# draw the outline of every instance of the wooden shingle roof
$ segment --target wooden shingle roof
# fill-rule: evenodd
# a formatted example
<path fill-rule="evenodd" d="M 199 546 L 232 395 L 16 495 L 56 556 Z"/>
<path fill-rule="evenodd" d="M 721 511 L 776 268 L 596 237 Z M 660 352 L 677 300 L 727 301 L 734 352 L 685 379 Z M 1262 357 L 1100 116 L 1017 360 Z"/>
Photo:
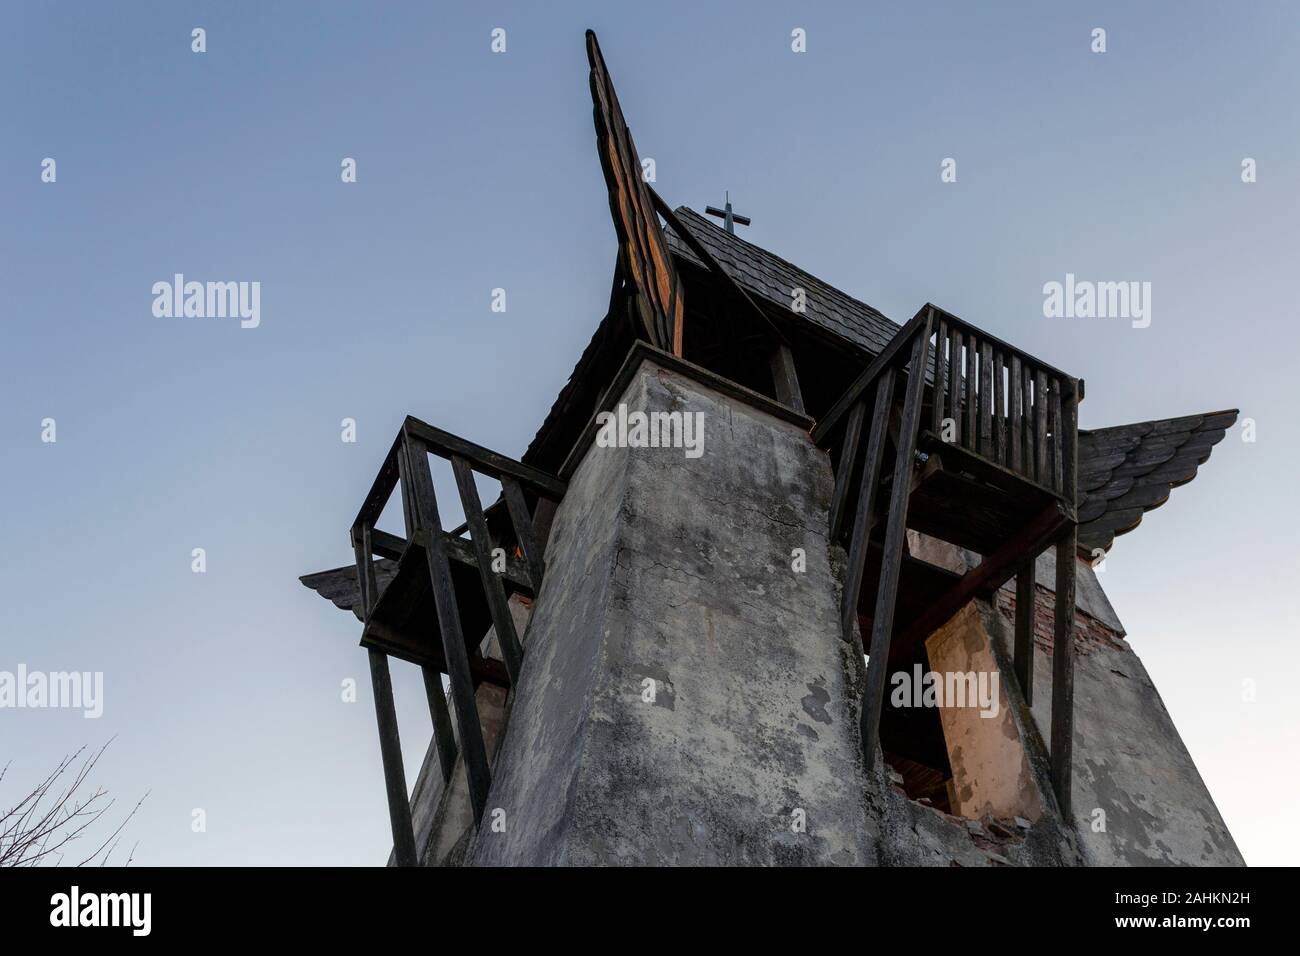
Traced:
<path fill-rule="evenodd" d="M 1109 550 L 1115 537 L 1135 529 L 1145 513 L 1164 504 L 1173 488 L 1190 481 L 1237 418 L 1237 409 L 1137 423 L 1079 432 L 1079 549 L 1089 555 L 1096 549 Z"/>
<path fill-rule="evenodd" d="M 681 223 L 747 291 L 785 309 L 790 309 L 793 289 L 800 288 L 806 292 L 806 309 L 802 317 L 874 354 L 878 354 L 901 328 L 870 305 L 857 300 L 774 254 L 732 234 L 684 205 L 674 210 Z M 665 231 L 670 250 L 675 256 L 700 267 L 704 266 L 686 244 L 670 228 Z"/>
<path fill-rule="evenodd" d="M 352 611 L 358 620 L 363 620 L 360 590 L 358 584 L 355 564 L 300 576 L 301 583 L 333 603 L 340 609 Z M 374 561 L 375 575 L 378 593 L 382 593 L 396 574 L 397 562 L 382 558 Z"/>

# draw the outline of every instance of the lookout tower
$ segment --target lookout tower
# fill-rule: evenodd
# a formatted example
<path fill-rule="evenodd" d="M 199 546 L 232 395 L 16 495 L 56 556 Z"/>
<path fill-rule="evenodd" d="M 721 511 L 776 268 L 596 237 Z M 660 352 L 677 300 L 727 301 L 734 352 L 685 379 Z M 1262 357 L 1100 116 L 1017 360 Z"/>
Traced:
<path fill-rule="evenodd" d="M 516 459 L 407 416 L 349 528 L 354 562 L 301 580 L 360 619 L 373 685 L 396 864 L 1054 864 L 1241 863 L 1237 850 L 1089 563 L 1194 475 L 1237 416 L 1231 410 L 1080 431 L 1083 378 L 956 314 L 929 302 L 900 327 L 879 312 L 685 207 L 672 208 L 642 177 L 637 153 L 594 34 L 587 36 L 596 141 L 619 249 L 608 307 L 531 445 Z M 422 668 L 434 733 L 413 790 L 403 772 L 389 667 L 392 659 Z M 451 468 L 464 523 L 447 529 L 430 462 Z M 375 522 L 395 495 L 405 522 L 402 536 L 378 530 Z M 497 499 L 484 504 L 475 475 L 500 485 Z"/>

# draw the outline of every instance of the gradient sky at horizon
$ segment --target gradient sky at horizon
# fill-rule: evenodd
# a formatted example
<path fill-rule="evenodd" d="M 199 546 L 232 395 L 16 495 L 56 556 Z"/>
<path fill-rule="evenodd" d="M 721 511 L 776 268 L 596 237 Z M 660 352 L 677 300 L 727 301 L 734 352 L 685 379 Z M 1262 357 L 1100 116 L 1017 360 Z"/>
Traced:
<path fill-rule="evenodd" d="M 0 95 L 5 123 L 0 200 L 0 499 L 5 529 L 0 669 L 104 671 L 105 715 L 0 709 L 0 805 L 79 746 L 115 738 L 96 775 L 125 808 L 150 792 L 126 837 L 139 864 L 380 864 L 390 843 L 374 717 L 356 622 L 298 584 L 297 575 L 349 562 L 347 528 L 403 416 L 410 413 L 513 456 L 523 451 L 603 314 L 616 247 L 593 139 L 582 30 L 596 29 L 640 151 L 657 162 L 657 187 L 672 204 L 720 204 L 724 189 L 754 224 L 743 235 L 902 321 L 930 300 L 1088 381 L 1083 428 L 1235 407 L 1258 424 L 1254 444 L 1231 432 L 1196 479 L 1116 545 L 1101 579 L 1249 863 L 1296 863 L 1300 840 L 1286 810 L 1300 738 L 1287 684 L 1300 673 L 1294 581 L 1296 417 L 1292 384 L 1300 153 L 1300 7 L 1286 3 L 1011 4 L 665 3 L 650 5 L 496 3 L 456 12 L 427 4 L 89 3 L 6 4 L 0 12 Z M 191 279 L 261 281 L 262 323 L 153 318 L 151 285 L 179 271 Z M 1152 282 L 1152 324 L 1042 317 L 1042 286 L 1069 273 L 1085 279 Z M 429 733 L 418 671 L 393 664 L 410 781 Z M 362 689 L 357 704 L 340 702 L 340 681 L 353 677 Z M 357 158 L 358 183 L 340 183 L 341 158 Z M 1108 30 L 1108 53 L 1089 52 L 1091 28 Z M 42 158 L 58 160 L 57 184 L 39 182 Z M 508 53 L 489 52 L 492 28 L 507 29 Z M 341 418 L 357 419 L 358 443 L 340 442 Z M 40 443 L 44 417 L 58 420 L 58 444 Z M 508 312 L 489 311 L 491 288 L 507 289 Z M 207 549 L 207 574 L 190 573 L 192 548 Z M 958 182 L 939 183 L 943 158 L 958 160 Z M 790 52 L 792 28 L 807 29 L 808 53 Z M 1242 158 L 1257 159 L 1258 183 L 1240 182 Z M 207 53 L 190 52 L 193 26 L 207 29 Z M 191 832 L 192 809 L 206 810 L 207 832 Z"/>

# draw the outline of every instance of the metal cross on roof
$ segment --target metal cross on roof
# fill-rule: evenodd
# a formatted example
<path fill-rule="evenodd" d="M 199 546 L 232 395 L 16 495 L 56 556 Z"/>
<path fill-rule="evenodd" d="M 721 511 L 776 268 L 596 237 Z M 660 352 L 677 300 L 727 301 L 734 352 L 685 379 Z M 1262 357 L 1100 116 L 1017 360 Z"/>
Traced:
<path fill-rule="evenodd" d="M 733 213 L 732 205 L 729 201 L 729 190 L 726 194 L 725 208 L 721 209 L 711 206 L 706 206 L 706 214 L 724 219 L 724 228 L 729 233 L 734 234 L 734 224 L 749 226 L 752 220 L 748 217 Z"/>

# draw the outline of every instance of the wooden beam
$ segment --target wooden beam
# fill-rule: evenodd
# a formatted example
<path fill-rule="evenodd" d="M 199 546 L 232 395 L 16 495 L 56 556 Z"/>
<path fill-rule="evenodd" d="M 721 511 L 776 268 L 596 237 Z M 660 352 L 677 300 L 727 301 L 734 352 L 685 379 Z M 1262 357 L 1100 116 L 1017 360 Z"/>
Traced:
<path fill-rule="evenodd" d="M 784 343 L 779 343 L 771 354 L 770 364 L 777 400 L 801 413 L 806 411 L 791 349 Z"/>
<path fill-rule="evenodd" d="M 371 529 L 371 554 L 396 561 L 400 559 L 407 544 L 406 539 L 378 529 Z"/>
<path fill-rule="evenodd" d="M 1033 673 L 1034 627 L 1036 596 L 1035 581 L 1035 561 L 1031 560 L 1016 574 L 1016 595 L 1014 645 L 1014 669 L 1026 704 L 1032 706 L 1033 692 Z"/>
<path fill-rule="evenodd" d="M 1018 355 L 1012 354 L 1009 373 L 1010 395 L 1010 417 L 1008 437 L 1008 462 L 1012 470 L 1018 473 L 1025 473 L 1024 466 L 1022 427 L 1023 418 L 1022 365 Z"/>
<path fill-rule="evenodd" d="M 394 440 L 369 491 L 351 527 L 356 528 L 364 524 L 374 526 L 399 480 L 398 458 L 403 439 L 400 433 Z"/>
<path fill-rule="evenodd" d="M 567 488 L 564 482 L 539 469 L 527 465 L 437 428 L 408 415 L 403 426 L 405 433 L 419 438 L 430 451 L 446 459 L 457 455 L 470 461 L 478 471 L 492 478 L 500 479 L 503 475 L 512 477 L 541 495 L 561 499 Z"/>
<path fill-rule="evenodd" d="M 1072 521 L 1057 543 L 1051 731 L 1051 757 L 1053 781 L 1062 814 L 1068 821 L 1071 811 L 1074 671 L 1075 650 L 1073 636 L 1075 618 L 1078 526 Z M 1057 393 L 1064 385 L 1064 394 L 1059 395 L 1057 418 L 1058 442 L 1062 494 L 1072 504 L 1073 514 L 1077 514 L 1077 419 L 1079 388 L 1075 382 L 1066 379 L 1058 381 Z"/>
<path fill-rule="evenodd" d="M 994 457 L 996 462 L 1004 466 L 1009 466 L 1009 457 L 1007 451 L 1008 431 L 1007 406 L 1006 357 L 1002 350 L 994 351 L 993 366 L 994 393 L 993 436 Z"/>
<path fill-rule="evenodd" d="M 369 524 L 363 524 L 354 528 L 352 534 L 355 562 L 362 614 L 363 626 L 372 611 L 378 599 L 378 590 L 371 558 L 373 530 Z"/>
<path fill-rule="evenodd" d="M 953 444 L 958 445 L 962 444 L 962 369 L 963 335 L 959 328 L 952 326 L 949 331 L 948 412 L 954 423 Z"/>
<path fill-rule="evenodd" d="M 410 457 L 413 488 L 422 530 L 427 532 L 424 549 L 451 688 L 476 826 L 480 822 L 485 809 L 491 778 L 475 697 L 473 678 L 452 580 L 447 552 L 426 450 L 418 440 L 413 442 Z"/>
<path fill-rule="evenodd" d="M 1062 526 L 1068 520 L 1062 503 L 1053 501 L 1019 531 L 975 568 L 965 574 L 950 591 L 944 594 L 910 624 L 901 639 L 909 643 L 925 638 L 947 622 L 973 598 L 991 594 L 1036 555 L 1059 534 Z"/>
<path fill-rule="evenodd" d="M 966 348 L 964 358 L 964 403 L 966 419 L 964 427 L 965 447 L 978 452 L 979 446 L 978 425 L 979 397 L 977 387 L 978 366 L 977 362 L 978 344 L 975 334 L 968 332 L 966 339 Z"/>
<path fill-rule="evenodd" d="M 837 427 L 852 408 L 864 395 L 884 370 L 898 363 L 904 356 L 904 348 L 910 344 L 913 335 L 918 332 L 926 321 L 928 314 L 924 308 L 907 323 L 839 398 L 812 430 L 813 443 L 824 448 Z"/>
<path fill-rule="evenodd" d="M 1078 408 L 1081 392 L 1081 386 L 1078 380 L 1063 379 L 1061 383 L 1063 391 L 1061 398 L 1061 442 L 1062 496 L 1071 503 L 1076 521 L 1078 512 Z"/>
<path fill-rule="evenodd" d="M 418 862 L 408 796 L 406 785 L 387 655 L 372 649 L 368 652 L 388 804 L 395 856 L 398 866 L 416 866 Z"/>
<path fill-rule="evenodd" d="M 836 473 L 830 515 L 830 542 L 833 544 L 839 541 L 850 484 L 855 469 L 866 409 L 865 401 L 860 401 L 851 412 L 840 451 Z"/>
<path fill-rule="evenodd" d="M 493 569 L 493 543 L 483 514 L 481 502 L 469 462 L 460 456 L 452 456 L 451 463 L 471 537 L 471 543 L 476 555 L 478 568 L 497 639 L 512 685 L 517 686 L 522 663 L 522 650 L 510 611 L 501 578 Z"/>
<path fill-rule="evenodd" d="M 431 666 L 423 666 L 421 670 L 433 727 L 433 735 L 444 782 L 449 784 L 458 751 L 453 734 L 450 714 L 441 678 L 441 672 Z"/>
<path fill-rule="evenodd" d="M 870 432 L 863 464 L 849 552 L 847 574 L 842 598 L 841 615 L 841 633 L 846 641 L 851 640 L 852 626 L 856 619 L 858 600 L 865 567 L 870 528 L 873 523 L 873 514 L 883 455 L 886 424 L 893 394 L 895 373 L 892 367 L 886 367 L 877 384 L 875 400 L 871 414 Z"/>
<path fill-rule="evenodd" d="M 1064 451 L 1061 392 L 1063 384 L 1062 379 L 1054 379 L 1050 384 L 1049 431 L 1051 436 L 1050 449 L 1050 456 L 1052 464 L 1052 477 L 1049 485 L 1058 493 L 1063 492 L 1064 485 L 1063 462 Z"/>
<path fill-rule="evenodd" d="M 399 562 L 408 543 L 406 539 L 374 528 L 371 532 L 372 538 L 372 555 Z M 463 565 L 477 567 L 477 558 L 471 543 L 454 532 L 444 532 L 443 537 L 449 560 Z M 505 571 L 500 573 L 500 577 L 515 588 L 536 594 L 526 565 L 522 564 L 514 556 L 507 554 Z M 539 499 L 539 514 L 541 504 L 549 499 Z M 422 532 L 418 538 L 422 543 L 425 536 Z"/>
<path fill-rule="evenodd" d="M 993 435 L 995 402 L 994 397 L 994 365 L 992 344 L 985 340 L 981 343 L 980 360 L 979 431 L 979 454 L 991 461 L 997 461 Z"/>
<path fill-rule="evenodd" d="M 872 769 L 879 736 L 880 713 L 887 676 L 888 656 L 902 556 L 906 543 L 906 521 L 916 443 L 920 431 L 932 312 L 928 309 L 923 324 L 913 339 L 900 432 L 896 447 L 895 463 L 876 600 L 874 607 L 866 686 L 861 715 L 864 766 L 869 773 Z"/>
<path fill-rule="evenodd" d="M 1033 475 L 1039 484 L 1053 489 L 1052 472 L 1048 452 L 1047 434 L 1048 430 L 1047 416 L 1049 405 L 1047 375 L 1040 371 L 1035 374 L 1034 395 L 1034 453 L 1035 461 Z"/>
<path fill-rule="evenodd" d="M 537 540 L 533 520 L 530 514 L 521 488 L 513 478 L 507 476 L 500 479 L 504 496 L 513 527 L 528 570 L 532 592 L 535 598 L 540 591 L 541 583 L 544 572 L 544 560 L 540 546 Z"/>
<path fill-rule="evenodd" d="M 942 425 L 944 417 L 944 402 L 947 389 L 946 381 L 949 364 L 946 358 L 945 351 L 948 340 L 948 327 L 946 322 L 940 321 L 935 336 L 933 389 L 932 394 L 932 410 L 931 431 L 942 436 L 943 430 Z"/>
<path fill-rule="evenodd" d="M 1028 363 L 1022 363 L 1020 372 L 1021 380 L 1021 399 L 1022 409 L 1021 422 L 1023 449 L 1022 448 L 1021 464 L 1016 470 L 1032 479 L 1036 476 L 1034 461 L 1033 413 L 1032 372 Z"/>
<path fill-rule="evenodd" d="M 1056 579 L 1050 743 L 1053 784 L 1062 814 L 1069 821 L 1071 798 L 1073 726 L 1074 661 L 1075 653 L 1073 635 L 1075 608 L 1077 526 L 1071 524 L 1056 546 Z"/>

